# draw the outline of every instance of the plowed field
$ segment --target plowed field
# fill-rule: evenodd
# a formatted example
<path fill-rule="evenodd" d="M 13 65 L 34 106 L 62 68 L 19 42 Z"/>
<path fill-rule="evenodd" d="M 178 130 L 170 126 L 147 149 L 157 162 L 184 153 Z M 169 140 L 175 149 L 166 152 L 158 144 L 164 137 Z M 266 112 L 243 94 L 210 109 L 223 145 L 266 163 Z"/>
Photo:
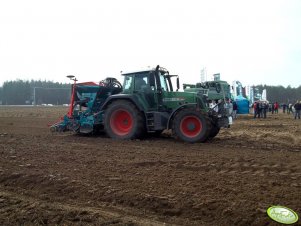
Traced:
<path fill-rule="evenodd" d="M 152 137 L 142 140 L 121 141 L 109 139 L 104 134 L 88 136 L 82 136 L 69 133 L 50 133 L 47 124 L 55 121 L 66 112 L 67 108 L 45 107 L 0 107 L 0 225 L 214 225 L 280 225 L 267 217 L 266 210 L 270 205 L 283 205 L 295 210 L 301 217 L 301 120 L 294 120 L 292 116 L 282 113 L 271 115 L 266 119 L 253 119 L 251 115 L 239 116 L 230 129 L 222 129 L 218 136 L 209 143 L 201 144 L 189 144 L 174 140 L 166 134 L 160 137 Z"/>

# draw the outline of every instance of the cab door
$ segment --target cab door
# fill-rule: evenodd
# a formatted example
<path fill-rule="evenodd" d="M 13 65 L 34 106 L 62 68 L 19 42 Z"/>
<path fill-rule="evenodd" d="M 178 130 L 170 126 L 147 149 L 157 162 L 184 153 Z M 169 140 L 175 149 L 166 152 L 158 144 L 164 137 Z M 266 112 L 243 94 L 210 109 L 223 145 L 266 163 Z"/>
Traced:
<path fill-rule="evenodd" d="M 134 93 L 137 95 L 144 107 L 147 111 L 157 111 L 158 102 L 157 101 L 156 91 L 156 87 L 151 84 L 152 78 L 151 79 L 152 74 L 148 72 L 143 72 L 145 73 L 137 73 L 135 76 L 135 82 Z"/>

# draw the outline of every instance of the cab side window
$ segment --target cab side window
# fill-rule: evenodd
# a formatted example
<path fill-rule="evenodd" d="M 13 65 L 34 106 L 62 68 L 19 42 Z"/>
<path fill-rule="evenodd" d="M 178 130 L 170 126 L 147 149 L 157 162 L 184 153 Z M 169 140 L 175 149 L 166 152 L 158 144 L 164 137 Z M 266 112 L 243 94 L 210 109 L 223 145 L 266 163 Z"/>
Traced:
<path fill-rule="evenodd" d="M 148 80 L 147 75 L 137 75 L 135 78 L 135 90 L 140 90 L 145 89 L 148 85 Z"/>

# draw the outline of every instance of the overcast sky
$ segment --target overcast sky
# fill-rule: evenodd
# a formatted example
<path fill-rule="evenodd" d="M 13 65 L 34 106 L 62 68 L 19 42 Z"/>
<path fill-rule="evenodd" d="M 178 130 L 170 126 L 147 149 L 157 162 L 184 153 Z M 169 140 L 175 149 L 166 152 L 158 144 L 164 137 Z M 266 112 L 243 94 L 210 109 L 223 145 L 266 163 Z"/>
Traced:
<path fill-rule="evenodd" d="M 301 0 L 263 0 L 237 1 L 229 0 L 213 1 L 191 0 L 184 1 L 170 0 L 116 0 L 98 1 L 54 0 L 50 1 L 34 0 L 10 0 L 0 2 L 0 86 L 5 80 L 26 79 L 43 79 L 62 82 L 69 82 L 65 76 L 71 74 L 76 75 L 79 81 L 99 81 L 108 76 L 119 76 L 121 71 L 140 69 L 148 66 L 154 67 L 158 64 L 166 68 L 173 74 L 179 74 L 181 82 L 199 82 L 201 68 L 206 67 L 208 80 L 212 79 L 212 74 L 220 73 L 222 79 L 231 82 L 236 79 L 241 82 L 243 86 L 257 84 L 280 85 L 298 87 L 301 83 Z"/>

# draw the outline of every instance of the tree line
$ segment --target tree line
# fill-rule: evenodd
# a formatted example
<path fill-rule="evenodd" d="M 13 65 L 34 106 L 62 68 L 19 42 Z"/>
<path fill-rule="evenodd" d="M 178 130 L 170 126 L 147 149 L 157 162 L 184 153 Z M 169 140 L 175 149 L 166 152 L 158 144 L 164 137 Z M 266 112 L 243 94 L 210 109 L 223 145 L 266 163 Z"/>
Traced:
<path fill-rule="evenodd" d="M 47 104 L 60 105 L 69 103 L 71 94 L 71 84 L 64 84 L 56 82 L 48 81 L 40 81 L 42 80 L 37 81 L 33 80 L 29 81 L 17 80 L 15 81 L 8 81 L 4 82 L 2 87 L 0 87 L 0 102 L 3 105 L 27 105 L 38 104 L 36 105 Z"/>
<path fill-rule="evenodd" d="M 5 105 L 20 105 L 29 104 L 27 105 L 36 104 L 38 105 L 43 104 L 50 104 L 57 105 L 68 104 L 70 100 L 71 92 L 71 84 L 61 83 L 49 81 L 37 81 L 33 80 L 29 81 L 18 80 L 14 81 L 6 81 L 0 89 L 0 104 Z M 301 100 L 301 85 L 297 88 L 278 86 L 258 85 L 253 87 L 258 89 L 261 94 L 264 89 L 268 90 L 267 91 L 267 98 L 270 102 L 287 103 L 294 103 L 298 100 Z"/>
<path fill-rule="evenodd" d="M 263 90 L 266 89 L 267 93 L 267 100 L 271 102 L 277 102 L 281 104 L 287 104 L 291 103 L 294 104 L 297 100 L 301 100 L 301 84 L 300 86 L 296 88 L 292 88 L 291 86 L 287 86 L 286 88 L 282 86 L 275 86 L 261 85 L 257 85 L 256 88 L 258 88 L 258 89 L 261 94 Z"/>

